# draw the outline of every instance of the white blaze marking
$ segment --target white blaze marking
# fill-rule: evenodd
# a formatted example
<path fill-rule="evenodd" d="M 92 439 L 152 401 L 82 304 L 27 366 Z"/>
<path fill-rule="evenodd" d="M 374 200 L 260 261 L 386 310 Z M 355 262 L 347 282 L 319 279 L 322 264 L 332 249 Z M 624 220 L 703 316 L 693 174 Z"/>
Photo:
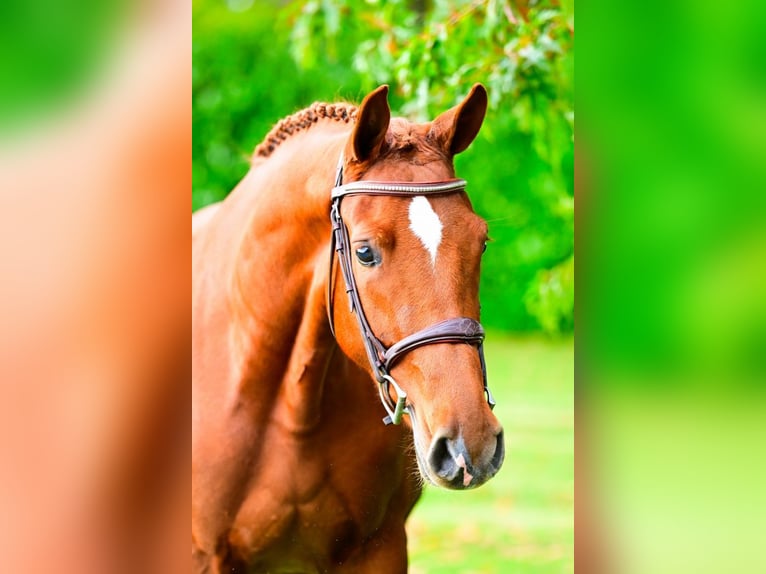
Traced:
<path fill-rule="evenodd" d="M 433 267 L 435 265 L 438 247 L 442 238 L 442 224 L 427 198 L 423 196 L 417 196 L 412 199 L 409 208 L 409 212 L 410 228 L 423 244 L 430 254 Z"/>

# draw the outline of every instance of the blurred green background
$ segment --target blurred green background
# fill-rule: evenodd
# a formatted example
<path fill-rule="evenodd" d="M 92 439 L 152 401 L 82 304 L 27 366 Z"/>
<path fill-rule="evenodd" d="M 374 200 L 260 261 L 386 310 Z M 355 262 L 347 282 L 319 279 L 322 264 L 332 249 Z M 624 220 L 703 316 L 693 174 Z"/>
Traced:
<path fill-rule="evenodd" d="M 223 198 L 246 173 L 251 152 L 277 120 L 317 101 L 359 100 L 382 82 L 391 85 L 390 101 L 394 114 L 425 122 L 461 100 L 475 81 L 487 85 L 491 105 L 481 133 L 470 149 L 456 158 L 458 174 L 469 182 L 469 193 L 477 211 L 488 220 L 492 242 L 485 257 L 482 280 L 483 321 L 487 326 L 516 332 L 543 331 L 554 334 L 571 332 L 574 324 L 573 77 L 573 14 L 559 3 L 476 2 L 463 0 L 391 1 L 312 0 L 292 2 L 195 0 L 193 11 L 193 209 Z"/>
<path fill-rule="evenodd" d="M 0 112 L 0 144 L 22 135 L 31 125 L 44 124 L 72 106 L 78 106 L 100 79 L 99 73 L 111 64 L 115 53 L 115 39 L 125 28 L 125 19 L 130 12 L 129 3 L 124 0 L 6 0 L 0 4 Z"/>

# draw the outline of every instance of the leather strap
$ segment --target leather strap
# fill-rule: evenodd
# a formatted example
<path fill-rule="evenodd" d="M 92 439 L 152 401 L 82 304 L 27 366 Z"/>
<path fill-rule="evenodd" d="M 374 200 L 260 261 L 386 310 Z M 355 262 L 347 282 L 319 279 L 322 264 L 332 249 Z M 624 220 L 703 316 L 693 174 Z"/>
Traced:
<path fill-rule="evenodd" d="M 467 181 L 460 179 L 452 179 L 443 181 L 414 183 L 392 182 L 382 182 L 366 180 L 362 180 L 342 185 L 336 185 L 331 192 L 331 199 L 336 199 L 348 195 L 356 194 L 398 196 L 405 196 L 412 197 L 416 195 L 428 195 L 454 193 L 465 189 Z"/>
<path fill-rule="evenodd" d="M 439 343 L 469 343 L 477 346 L 482 344 L 485 336 L 484 330 L 480 323 L 472 319 L 463 317 L 450 319 L 435 324 L 408 336 L 393 345 L 386 350 L 383 357 L 386 369 L 392 368 L 395 362 L 405 354 L 423 345 Z"/>

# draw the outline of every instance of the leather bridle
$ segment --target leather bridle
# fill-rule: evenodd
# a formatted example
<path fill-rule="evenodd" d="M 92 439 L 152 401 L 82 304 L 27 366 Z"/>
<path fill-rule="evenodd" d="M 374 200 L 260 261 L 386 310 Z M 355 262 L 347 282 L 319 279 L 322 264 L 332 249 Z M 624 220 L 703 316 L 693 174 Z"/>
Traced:
<path fill-rule="evenodd" d="M 390 370 L 403 355 L 421 346 L 439 343 L 466 343 L 477 347 L 483 374 L 484 390 L 490 408 L 494 408 L 495 402 L 488 386 L 483 344 L 485 333 L 480 323 L 474 319 L 463 317 L 447 319 L 410 335 L 387 348 L 375 335 L 363 310 L 353 271 L 349 233 L 341 215 L 340 205 L 343 198 L 349 195 L 363 194 L 368 195 L 405 196 L 448 194 L 464 191 L 466 182 L 460 179 L 438 182 L 419 183 L 360 181 L 343 184 L 343 172 L 344 158 L 341 154 L 336 174 L 335 185 L 332 190 L 330 216 L 332 224 L 330 263 L 327 297 L 327 307 L 330 329 L 335 337 L 333 304 L 334 296 L 334 262 L 336 252 L 350 303 L 351 312 L 356 314 L 368 358 L 379 387 L 381 401 L 387 413 L 383 420 L 385 424 L 400 424 L 403 414 L 409 414 L 407 407 L 407 395 L 391 375 Z M 396 391 L 397 401 L 393 401 L 390 395 L 390 386 Z"/>

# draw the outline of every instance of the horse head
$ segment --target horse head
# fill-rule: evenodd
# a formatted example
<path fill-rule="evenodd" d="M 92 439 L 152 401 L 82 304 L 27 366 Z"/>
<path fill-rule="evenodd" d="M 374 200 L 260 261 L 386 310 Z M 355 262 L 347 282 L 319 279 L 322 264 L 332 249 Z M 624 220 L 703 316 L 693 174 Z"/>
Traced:
<path fill-rule="evenodd" d="M 478 328 L 480 260 L 487 241 L 487 224 L 475 213 L 462 187 L 451 188 L 449 193 L 407 193 L 419 182 L 456 182 L 453 158 L 469 146 L 481 127 L 487 107 L 487 91 L 477 83 L 463 102 L 426 124 L 417 124 L 391 117 L 385 85 L 369 94 L 358 109 L 356 123 L 343 151 L 343 183 L 352 184 L 357 181 L 401 184 L 406 193 L 349 193 L 338 207 L 347 233 L 347 256 L 355 288 L 370 330 L 386 350 L 411 335 L 447 320 L 464 317 L 470 329 Z M 390 405 L 399 399 L 396 388 L 404 391 L 419 469 L 426 480 L 443 488 L 462 489 L 478 486 L 493 476 L 504 462 L 503 429 L 491 411 L 480 345 L 448 338 L 411 346 L 390 365 L 390 378 L 399 383 L 382 387 Z M 341 277 L 335 276 L 331 302 L 338 344 L 351 359 L 381 381 L 356 319 L 346 303 Z"/>

